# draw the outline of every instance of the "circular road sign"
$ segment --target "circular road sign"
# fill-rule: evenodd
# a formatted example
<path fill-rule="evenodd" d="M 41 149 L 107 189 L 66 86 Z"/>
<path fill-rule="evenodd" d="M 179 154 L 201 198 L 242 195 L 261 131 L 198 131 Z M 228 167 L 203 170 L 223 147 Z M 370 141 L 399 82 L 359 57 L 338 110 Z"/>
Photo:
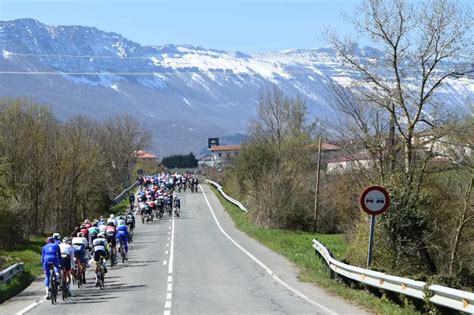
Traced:
<path fill-rule="evenodd" d="M 383 213 L 389 208 L 390 204 L 390 198 L 388 193 L 386 189 L 380 186 L 370 186 L 363 191 L 360 197 L 360 204 L 363 210 L 367 213 L 371 215 L 378 215 Z"/>

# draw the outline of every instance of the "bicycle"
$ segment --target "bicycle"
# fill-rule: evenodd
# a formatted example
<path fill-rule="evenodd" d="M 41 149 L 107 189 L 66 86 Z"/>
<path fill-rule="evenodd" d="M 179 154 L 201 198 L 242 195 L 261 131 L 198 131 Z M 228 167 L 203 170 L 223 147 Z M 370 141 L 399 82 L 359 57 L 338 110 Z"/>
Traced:
<path fill-rule="evenodd" d="M 179 207 L 175 207 L 174 210 L 175 215 L 178 217 L 180 217 L 180 208 Z"/>
<path fill-rule="evenodd" d="M 62 279 L 61 284 L 61 289 L 62 297 L 63 301 L 66 301 L 69 295 L 68 296 L 69 292 L 67 286 L 66 280 L 66 276 L 65 272 L 62 272 L 61 279 Z"/>
<path fill-rule="evenodd" d="M 119 249 L 119 251 L 121 255 L 122 259 L 122 263 L 125 264 L 126 259 L 126 255 L 123 244 L 124 243 L 120 242 Z"/>
<path fill-rule="evenodd" d="M 73 285 L 75 285 L 79 288 L 84 284 L 83 269 L 82 271 L 83 266 L 80 264 L 79 260 L 76 260 L 76 266 L 72 271 L 72 279 Z"/>
<path fill-rule="evenodd" d="M 57 303 L 57 297 L 58 289 L 57 278 L 56 273 L 54 269 L 54 263 L 49 263 L 48 265 L 50 270 L 49 283 L 49 289 L 51 301 L 53 305 Z"/>
<path fill-rule="evenodd" d="M 98 285 L 101 291 L 102 290 L 104 289 L 105 275 L 104 267 L 103 263 L 104 263 L 103 257 L 100 257 L 98 264 L 98 265 L 96 268 L 96 273 L 98 281 Z"/>
<path fill-rule="evenodd" d="M 112 245 L 111 247 L 111 243 L 109 243 L 110 249 L 109 248 L 110 263 L 111 267 L 117 264 L 117 259 L 115 251 L 114 252 Z"/>
<path fill-rule="evenodd" d="M 133 229 L 131 225 L 127 225 L 129 226 L 129 243 L 132 243 L 133 241 Z"/>

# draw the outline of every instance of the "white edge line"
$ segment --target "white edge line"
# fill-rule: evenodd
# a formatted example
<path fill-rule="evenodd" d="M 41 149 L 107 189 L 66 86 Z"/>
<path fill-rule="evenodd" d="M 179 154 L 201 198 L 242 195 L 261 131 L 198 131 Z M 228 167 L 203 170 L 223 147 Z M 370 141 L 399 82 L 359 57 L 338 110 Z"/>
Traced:
<path fill-rule="evenodd" d="M 238 248 L 242 251 L 256 263 L 260 266 L 275 280 L 281 284 L 286 288 L 306 301 L 311 304 L 318 307 L 329 314 L 338 314 L 330 309 L 326 307 L 311 299 L 281 279 L 268 267 L 254 256 L 248 251 L 239 244 L 230 236 L 225 232 L 220 224 L 208 199 L 201 185 L 199 185 L 204 196 L 206 200 L 207 204 L 216 223 L 221 232 Z"/>
<path fill-rule="evenodd" d="M 47 300 L 43 298 L 29 305 L 23 309 L 16 313 L 14 314 L 18 315 L 22 315 L 31 310 L 37 306 Z"/>

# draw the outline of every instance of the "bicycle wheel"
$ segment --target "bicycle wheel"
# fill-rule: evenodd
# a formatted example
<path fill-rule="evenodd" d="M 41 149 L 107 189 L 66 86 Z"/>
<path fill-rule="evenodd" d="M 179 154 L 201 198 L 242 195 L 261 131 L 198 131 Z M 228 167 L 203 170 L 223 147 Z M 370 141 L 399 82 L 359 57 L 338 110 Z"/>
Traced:
<path fill-rule="evenodd" d="M 124 258 L 126 258 L 125 253 L 123 246 L 122 246 L 120 250 L 121 255 L 122 259 L 122 263 L 124 264 L 126 259 Z"/>
<path fill-rule="evenodd" d="M 77 281 L 76 279 L 77 286 L 79 289 L 82 285 L 82 272 L 79 268 L 77 271 L 76 277 L 77 275 Z"/>
<path fill-rule="evenodd" d="M 63 301 L 66 301 L 68 296 L 67 295 L 67 286 L 64 279 L 63 280 L 63 284 L 62 282 L 61 289 L 62 297 Z"/>
<path fill-rule="evenodd" d="M 105 276 L 102 268 L 104 267 L 101 267 L 101 270 L 99 276 L 99 286 L 102 291 L 104 288 L 104 276 Z"/>
<path fill-rule="evenodd" d="M 56 304 L 57 292 L 57 285 L 55 273 L 53 268 L 51 275 L 50 276 L 50 295 L 51 301 L 53 305 Z"/>

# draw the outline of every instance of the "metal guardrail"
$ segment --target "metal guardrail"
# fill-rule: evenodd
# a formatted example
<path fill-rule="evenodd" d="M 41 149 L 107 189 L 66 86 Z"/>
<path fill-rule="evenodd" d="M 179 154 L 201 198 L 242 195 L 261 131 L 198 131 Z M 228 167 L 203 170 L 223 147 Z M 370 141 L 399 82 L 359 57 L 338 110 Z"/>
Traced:
<path fill-rule="evenodd" d="M 8 281 L 13 277 L 18 274 L 24 271 L 24 264 L 22 263 L 18 263 L 11 266 L 0 272 L 0 283 L 4 283 Z"/>
<path fill-rule="evenodd" d="M 216 188 L 221 194 L 225 199 L 237 206 L 243 211 L 248 214 L 248 210 L 238 201 L 227 195 L 222 188 L 222 186 L 216 182 L 206 179 L 206 183 L 207 182 L 216 187 Z"/>
<path fill-rule="evenodd" d="M 116 204 L 123 200 L 129 193 L 129 192 L 140 184 L 140 182 L 138 179 L 136 182 L 129 187 L 127 188 L 123 191 L 115 198 L 114 198 L 112 202 L 115 204 Z"/>
<path fill-rule="evenodd" d="M 384 273 L 353 266 L 343 263 L 333 258 L 326 247 L 314 238 L 313 243 L 313 247 L 317 252 L 325 261 L 331 271 L 345 277 L 365 284 L 371 286 L 390 291 L 399 293 L 423 300 L 428 300 L 433 303 L 439 305 L 474 315 L 474 293 L 464 291 L 438 285 L 432 285 L 428 286 L 426 282 L 418 281 L 406 278 L 396 276 L 388 275 Z"/>

